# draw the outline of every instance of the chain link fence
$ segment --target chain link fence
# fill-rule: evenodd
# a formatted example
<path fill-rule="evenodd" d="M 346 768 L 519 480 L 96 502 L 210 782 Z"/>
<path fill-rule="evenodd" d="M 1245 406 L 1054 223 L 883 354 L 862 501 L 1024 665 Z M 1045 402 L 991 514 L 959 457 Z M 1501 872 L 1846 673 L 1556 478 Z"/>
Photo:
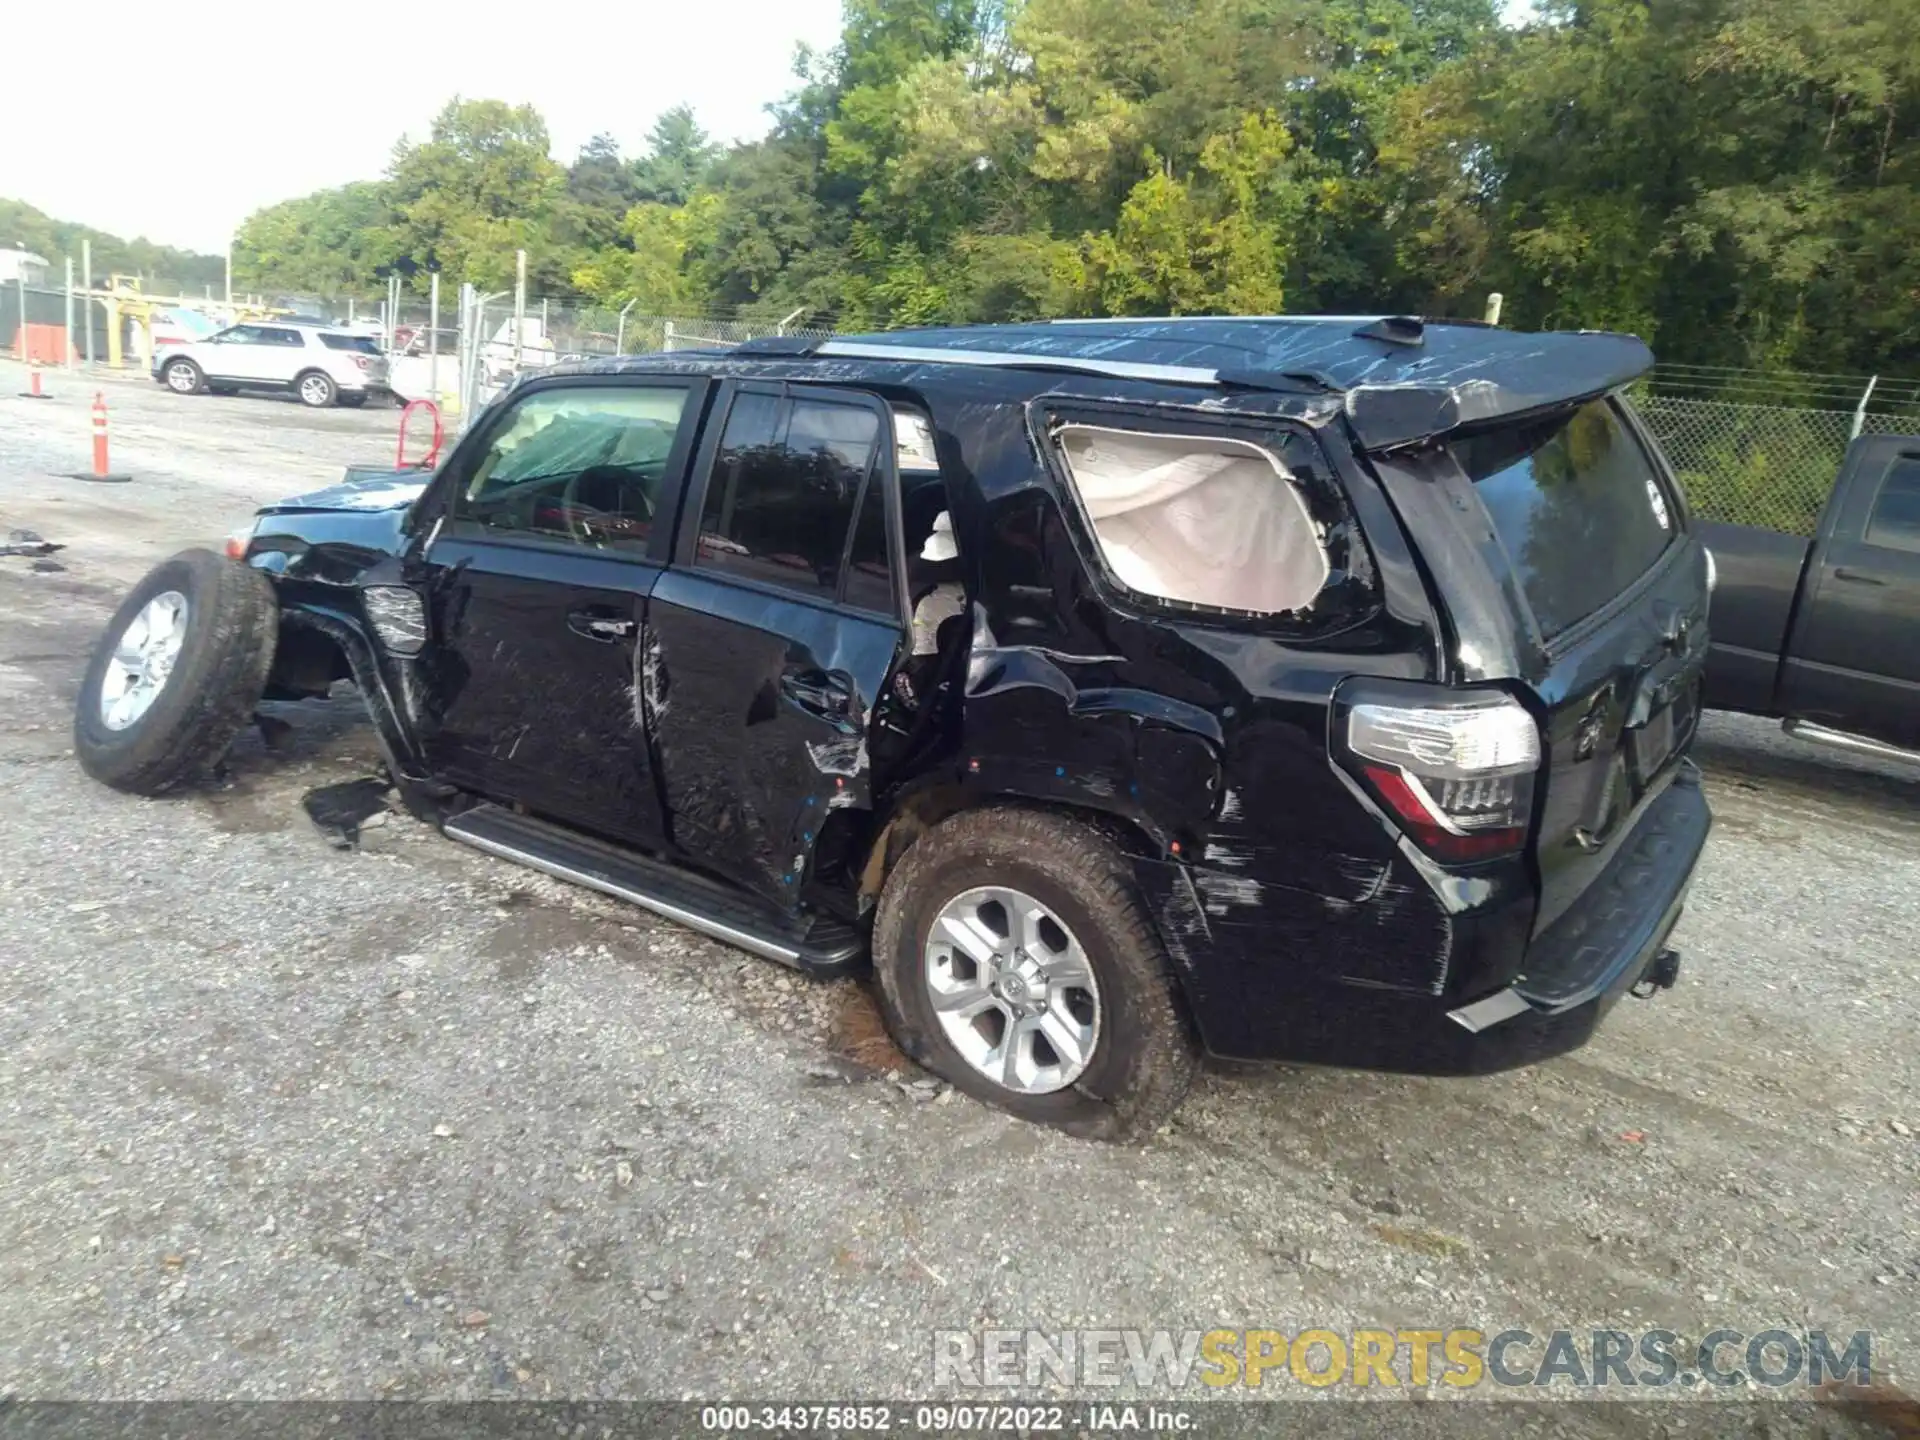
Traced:
<path fill-rule="evenodd" d="M 1667 455 L 1696 514 L 1705 519 L 1764 528 L 1798 536 L 1813 535 L 1850 441 L 1859 434 L 1920 433 L 1920 409 L 1908 407 L 1851 410 L 1754 404 L 1736 401 L 1641 393 L 1631 402 Z"/>
<path fill-rule="evenodd" d="M 1667 454 L 1698 516 L 1805 536 L 1813 533 L 1851 438 L 1863 433 L 1920 434 L 1920 382 L 1845 375 L 1777 373 L 1662 364 L 1632 391 L 1631 402 Z M 445 288 L 436 314 L 429 301 L 410 292 L 382 300 L 356 296 L 254 297 L 257 314 L 281 311 L 357 325 L 379 335 L 391 354 L 393 388 L 407 398 L 433 398 L 464 427 L 519 374 L 582 358 L 728 348 L 767 336 L 829 337 L 834 331 L 802 324 L 802 313 L 779 319 L 654 314 L 565 300 L 529 299 L 517 307 L 512 292 L 482 293 L 463 285 Z M 30 319 L 56 324 L 65 296 L 50 288 L 32 299 Z M 0 345 L 25 348 L 16 304 L 10 322 L 0 300 Z M 91 308 L 81 297 L 74 330 L 83 331 Z M 130 345 L 126 364 L 138 363 Z"/>

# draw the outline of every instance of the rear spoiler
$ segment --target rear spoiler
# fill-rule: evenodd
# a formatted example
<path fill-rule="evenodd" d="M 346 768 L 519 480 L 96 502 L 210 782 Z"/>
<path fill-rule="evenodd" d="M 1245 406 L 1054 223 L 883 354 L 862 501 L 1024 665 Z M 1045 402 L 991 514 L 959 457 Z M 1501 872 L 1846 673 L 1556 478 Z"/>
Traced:
<path fill-rule="evenodd" d="M 1590 400 L 1633 382 L 1651 368 L 1654 356 L 1644 342 L 1630 335 L 1590 332 L 1575 336 L 1543 335 L 1536 338 L 1546 342 L 1533 357 L 1504 355 L 1479 376 L 1466 364 L 1446 383 L 1424 380 L 1357 384 L 1343 391 L 1345 413 L 1361 448 L 1374 453 L 1426 444 L 1456 430 L 1488 425 Z"/>

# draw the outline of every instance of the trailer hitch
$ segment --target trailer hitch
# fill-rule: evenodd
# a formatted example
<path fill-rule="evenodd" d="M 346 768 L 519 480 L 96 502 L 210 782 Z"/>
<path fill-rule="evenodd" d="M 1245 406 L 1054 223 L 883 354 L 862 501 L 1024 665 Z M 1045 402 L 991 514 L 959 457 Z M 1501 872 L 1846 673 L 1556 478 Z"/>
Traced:
<path fill-rule="evenodd" d="M 1669 989 L 1675 984 L 1680 969 L 1681 957 L 1677 950 L 1665 949 L 1658 953 L 1632 987 L 1630 993 L 1637 998 L 1648 998 L 1662 990 Z"/>

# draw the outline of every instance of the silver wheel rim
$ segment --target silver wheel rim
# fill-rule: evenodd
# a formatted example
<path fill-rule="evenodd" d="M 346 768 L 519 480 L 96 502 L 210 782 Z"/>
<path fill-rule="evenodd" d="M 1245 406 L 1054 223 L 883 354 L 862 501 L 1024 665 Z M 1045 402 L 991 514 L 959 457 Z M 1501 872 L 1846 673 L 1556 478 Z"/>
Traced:
<path fill-rule="evenodd" d="M 936 916 L 925 944 L 925 980 L 933 1010 L 948 1041 L 973 1068 L 1000 1087 L 1019 1094 L 1046 1094 L 1071 1086 L 1085 1071 L 1099 1043 L 1102 1010 L 1094 973 L 1080 942 L 1048 907 L 1027 894 L 1006 886 L 972 888 L 951 899 Z"/>
<path fill-rule="evenodd" d="M 310 376 L 301 383 L 301 394 L 308 404 L 317 406 L 326 403 L 329 397 L 329 382 L 318 376 Z"/>
<path fill-rule="evenodd" d="M 195 377 L 191 367 L 184 364 L 176 364 L 169 367 L 167 373 L 169 385 L 179 393 L 190 393 L 195 387 Z"/>
<path fill-rule="evenodd" d="M 144 606 L 116 641 L 103 677 L 99 706 L 102 722 L 111 730 L 124 730 L 138 721 L 148 711 L 168 681 L 186 638 L 189 612 L 188 600 L 178 591 L 167 591 L 155 596 Z"/>

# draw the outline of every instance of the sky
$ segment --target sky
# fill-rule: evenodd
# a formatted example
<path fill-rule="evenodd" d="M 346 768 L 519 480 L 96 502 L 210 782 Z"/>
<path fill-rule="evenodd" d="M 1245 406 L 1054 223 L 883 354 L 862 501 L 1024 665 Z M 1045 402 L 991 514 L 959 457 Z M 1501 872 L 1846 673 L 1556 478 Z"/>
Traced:
<path fill-rule="evenodd" d="M 382 173 L 400 136 L 424 139 L 434 115 L 454 94 L 532 104 L 546 118 L 556 158 L 565 163 L 595 133 L 610 132 L 628 154 L 638 153 L 655 116 L 678 103 L 690 104 L 708 133 L 722 140 L 751 139 L 766 130 L 765 106 L 791 90 L 796 45 L 827 49 L 839 38 L 839 0 L 549 0 L 545 3 L 351 6 L 324 11 L 245 0 L 200 0 L 187 12 L 138 0 L 105 0 L 88 7 L 88 33 L 114 40 L 111 48 L 82 47 L 85 63 L 7 63 L 6 131 L 0 134 L 0 197 L 23 200 L 57 219 L 208 253 L 221 253 L 239 222 L 263 205 Z M 112 105 L 86 103 L 94 95 L 113 96 Z"/>

